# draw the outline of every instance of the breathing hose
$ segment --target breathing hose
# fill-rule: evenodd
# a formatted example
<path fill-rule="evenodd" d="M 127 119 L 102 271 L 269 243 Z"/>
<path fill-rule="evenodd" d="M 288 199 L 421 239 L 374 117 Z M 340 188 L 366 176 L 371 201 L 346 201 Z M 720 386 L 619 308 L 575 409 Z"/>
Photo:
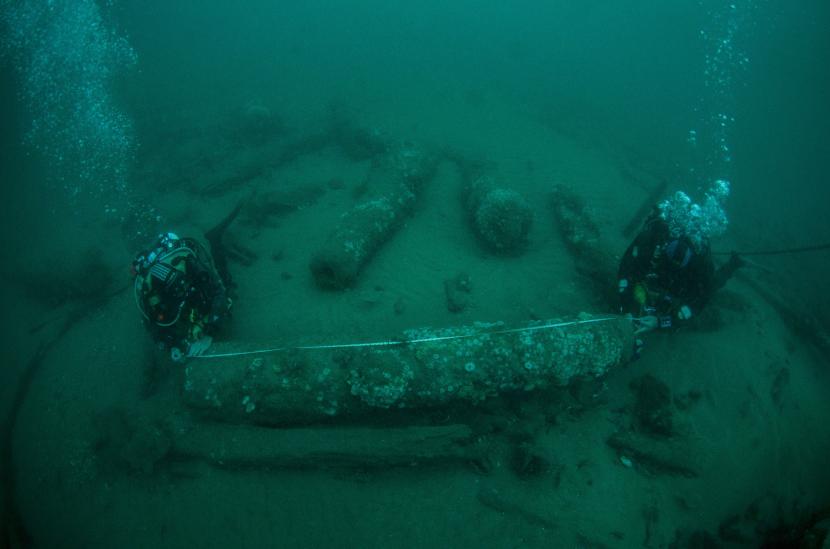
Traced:
<path fill-rule="evenodd" d="M 713 255 L 729 255 L 736 254 L 742 256 L 780 255 L 802 253 L 807 252 L 827 250 L 830 249 L 830 243 L 825 243 L 816 245 L 791 248 L 758 251 L 736 252 L 713 252 Z"/>

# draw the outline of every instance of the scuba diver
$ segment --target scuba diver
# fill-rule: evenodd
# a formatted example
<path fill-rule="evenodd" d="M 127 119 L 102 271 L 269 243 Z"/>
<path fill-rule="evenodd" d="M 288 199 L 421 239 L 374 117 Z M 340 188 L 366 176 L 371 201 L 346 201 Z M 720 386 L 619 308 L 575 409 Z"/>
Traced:
<path fill-rule="evenodd" d="M 136 303 L 153 338 L 164 349 L 169 349 L 171 358 L 176 362 L 204 353 L 210 346 L 216 333 L 230 315 L 232 303 L 228 293 L 231 283 L 221 239 L 223 232 L 235 218 L 241 208 L 241 202 L 220 224 L 206 233 L 207 247 L 195 238 L 182 238 L 171 232 L 160 235 L 151 248 L 137 255 L 132 265 Z"/>
<path fill-rule="evenodd" d="M 161 234 L 154 246 L 149 250 L 138 254 L 133 264 L 135 300 L 153 339 L 163 348 L 169 350 L 173 361 L 181 361 L 185 357 L 197 356 L 208 349 L 217 330 L 230 313 L 232 302 L 228 296 L 225 284 L 220 276 L 206 247 L 193 238 L 181 238 L 174 233 Z"/>
<path fill-rule="evenodd" d="M 630 314 L 638 320 L 642 331 L 657 328 L 672 328 L 698 315 L 715 292 L 720 289 L 744 262 L 735 252 L 725 264 L 715 268 L 709 240 L 725 231 L 727 221 L 721 204 L 729 191 L 728 182 L 718 180 L 706 196 L 704 206 L 694 205 L 685 193 L 679 192 L 656 207 L 621 259 L 618 274 L 618 288 L 621 312 Z"/>

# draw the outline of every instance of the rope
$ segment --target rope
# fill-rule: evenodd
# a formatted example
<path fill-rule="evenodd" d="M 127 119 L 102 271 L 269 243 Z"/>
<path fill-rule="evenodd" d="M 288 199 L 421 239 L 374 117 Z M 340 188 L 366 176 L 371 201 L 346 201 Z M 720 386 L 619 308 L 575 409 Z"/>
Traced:
<path fill-rule="evenodd" d="M 337 344 L 278 347 L 258 350 L 200 355 L 194 356 L 189 358 L 203 359 L 224 358 L 255 355 L 289 351 L 300 351 L 382 347 L 391 347 L 477 337 L 479 333 L 442 336 L 437 336 L 403 340 L 393 340 Z M 536 326 L 503 329 L 487 332 L 486 335 L 497 335 L 544 330 L 576 325 L 596 323 L 619 319 L 618 315 L 601 318 L 544 324 Z"/>
<path fill-rule="evenodd" d="M 799 253 L 814 251 L 818 251 L 830 249 L 830 243 L 825 243 L 823 244 L 793 248 L 770 250 L 756 251 L 742 252 L 713 252 L 713 255 L 730 255 L 734 253 L 740 256 L 771 255 L 779 255 Z"/>

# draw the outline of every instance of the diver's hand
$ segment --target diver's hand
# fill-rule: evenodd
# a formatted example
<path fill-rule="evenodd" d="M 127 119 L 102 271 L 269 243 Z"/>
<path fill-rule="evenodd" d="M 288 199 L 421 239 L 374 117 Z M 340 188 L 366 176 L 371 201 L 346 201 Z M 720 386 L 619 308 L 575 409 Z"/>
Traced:
<path fill-rule="evenodd" d="M 223 292 L 214 299 L 212 304 L 208 322 L 211 324 L 216 324 L 220 322 L 229 315 L 233 304 L 232 298 L 226 296 Z"/>
<path fill-rule="evenodd" d="M 212 343 L 212 336 L 203 336 L 198 340 L 190 344 L 187 354 L 188 357 L 194 357 L 199 356 L 205 352 L 209 348 Z"/>
<path fill-rule="evenodd" d="M 649 315 L 634 319 L 636 329 L 634 334 L 639 334 L 651 331 L 657 328 L 659 324 L 657 316 Z"/>

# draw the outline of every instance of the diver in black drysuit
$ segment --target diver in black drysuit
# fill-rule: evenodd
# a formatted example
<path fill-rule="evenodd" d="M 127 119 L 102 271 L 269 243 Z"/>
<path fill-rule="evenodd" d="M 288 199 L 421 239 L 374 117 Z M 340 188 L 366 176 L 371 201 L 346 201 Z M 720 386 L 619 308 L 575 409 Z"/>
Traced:
<path fill-rule="evenodd" d="M 695 247 L 687 236 L 673 237 L 665 220 L 655 211 L 650 216 L 621 259 L 618 274 L 618 284 L 620 311 L 638 318 L 649 317 L 656 327 L 670 328 L 697 316 L 715 292 L 725 285 L 734 272 L 744 264 L 740 257 L 734 252 L 726 263 L 716 268 L 713 260 L 709 242 L 705 239 Z"/>
<path fill-rule="evenodd" d="M 137 255 L 133 263 L 135 299 L 153 339 L 163 348 L 170 350 L 171 358 L 177 361 L 204 353 L 212 342 L 213 337 L 230 316 L 232 301 L 228 295 L 231 280 L 221 239 L 226 229 L 239 213 L 241 203 L 220 223 L 205 234 L 207 246 L 195 238 L 181 238 L 174 233 L 161 234 L 152 248 Z"/>

